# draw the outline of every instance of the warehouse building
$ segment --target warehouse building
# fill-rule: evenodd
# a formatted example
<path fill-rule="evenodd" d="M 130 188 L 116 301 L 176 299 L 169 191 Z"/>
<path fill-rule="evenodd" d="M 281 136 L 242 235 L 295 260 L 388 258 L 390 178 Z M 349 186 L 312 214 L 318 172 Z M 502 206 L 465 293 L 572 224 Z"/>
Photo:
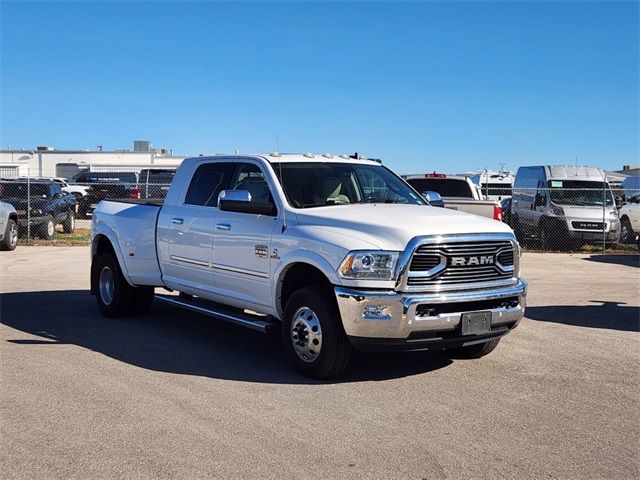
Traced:
<path fill-rule="evenodd" d="M 39 146 L 32 150 L 20 149 L 0 149 L 0 178 L 16 178 L 22 176 L 31 176 L 58 177 L 69 178 L 81 170 L 86 169 L 94 171 L 136 171 L 154 166 L 161 167 L 177 167 L 185 157 L 181 156 L 174 156 L 171 150 L 164 148 L 153 148 L 149 141 L 135 141 L 133 150 L 124 150 L 105 151 L 99 146 L 94 150 L 58 150 L 49 146 Z"/>

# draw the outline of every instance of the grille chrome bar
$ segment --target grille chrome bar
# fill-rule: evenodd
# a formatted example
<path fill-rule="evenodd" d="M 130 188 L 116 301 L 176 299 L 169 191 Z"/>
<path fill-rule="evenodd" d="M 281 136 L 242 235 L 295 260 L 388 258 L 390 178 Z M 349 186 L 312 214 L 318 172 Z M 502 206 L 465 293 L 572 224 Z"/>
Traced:
<path fill-rule="evenodd" d="M 497 287 L 517 283 L 518 246 L 514 236 L 508 233 L 498 233 L 496 234 L 475 234 L 417 237 L 412 240 L 402 254 L 399 264 L 396 291 L 429 291 L 433 292 Z M 473 262 L 465 265 L 464 261 Z M 451 257 L 456 257 L 455 263 Z"/>

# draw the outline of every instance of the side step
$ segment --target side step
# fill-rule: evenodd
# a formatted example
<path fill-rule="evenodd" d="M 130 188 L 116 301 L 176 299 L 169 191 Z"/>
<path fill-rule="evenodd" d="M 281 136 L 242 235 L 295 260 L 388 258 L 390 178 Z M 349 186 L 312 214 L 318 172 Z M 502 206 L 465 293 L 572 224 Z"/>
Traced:
<path fill-rule="evenodd" d="M 172 295 L 160 295 L 156 294 L 155 299 L 159 301 L 192 311 L 201 314 L 219 319 L 245 327 L 259 332 L 266 333 L 276 324 L 270 320 L 272 316 L 261 316 L 238 312 L 225 309 L 217 305 L 200 298 L 185 299 Z"/>

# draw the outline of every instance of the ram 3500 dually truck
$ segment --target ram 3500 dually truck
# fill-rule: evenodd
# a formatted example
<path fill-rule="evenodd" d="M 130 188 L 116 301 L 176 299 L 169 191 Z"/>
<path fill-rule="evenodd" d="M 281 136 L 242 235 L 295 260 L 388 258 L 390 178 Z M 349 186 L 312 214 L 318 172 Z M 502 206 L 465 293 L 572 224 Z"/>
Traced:
<path fill-rule="evenodd" d="M 315 378 L 328 378 L 345 370 L 352 350 L 447 350 L 458 356 L 477 358 L 495 349 L 501 337 L 517 326 L 525 311 L 526 285 L 519 272 L 520 248 L 510 228 L 501 222 L 431 206 L 403 180 L 379 162 L 330 156 L 277 154 L 200 157 L 183 160 L 163 201 L 107 200 L 100 202 L 92 218 L 91 267 L 91 289 L 103 314 L 111 317 L 149 313 L 154 297 L 154 287 L 163 287 L 174 294 L 155 295 L 155 299 L 261 331 L 280 326 L 287 355 L 300 371 Z"/>

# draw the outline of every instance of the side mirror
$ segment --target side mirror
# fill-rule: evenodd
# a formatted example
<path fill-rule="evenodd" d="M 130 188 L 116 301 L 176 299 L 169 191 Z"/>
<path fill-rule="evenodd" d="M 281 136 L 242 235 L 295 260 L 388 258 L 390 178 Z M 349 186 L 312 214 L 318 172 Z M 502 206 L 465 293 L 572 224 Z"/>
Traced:
<path fill-rule="evenodd" d="M 53 197 L 55 199 L 59 199 L 63 197 L 63 194 L 60 192 L 56 192 Z"/>
<path fill-rule="evenodd" d="M 425 200 L 432 206 L 439 207 L 444 207 L 444 202 L 441 196 L 438 192 L 430 191 L 425 191 L 421 194 Z"/>
<path fill-rule="evenodd" d="M 542 206 L 546 204 L 546 197 L 539 193 L 535 196 L 534 206 Z"/>
<path fill-rule="evenodd" d="M 250 192 L 245 190 L 224 190 L 219 194 L 218 201 L 218 208 L 222 211 L 272 216 L 276 216 L 277 211 L 274 203 L 270 202 L 252 202 Z"/>

